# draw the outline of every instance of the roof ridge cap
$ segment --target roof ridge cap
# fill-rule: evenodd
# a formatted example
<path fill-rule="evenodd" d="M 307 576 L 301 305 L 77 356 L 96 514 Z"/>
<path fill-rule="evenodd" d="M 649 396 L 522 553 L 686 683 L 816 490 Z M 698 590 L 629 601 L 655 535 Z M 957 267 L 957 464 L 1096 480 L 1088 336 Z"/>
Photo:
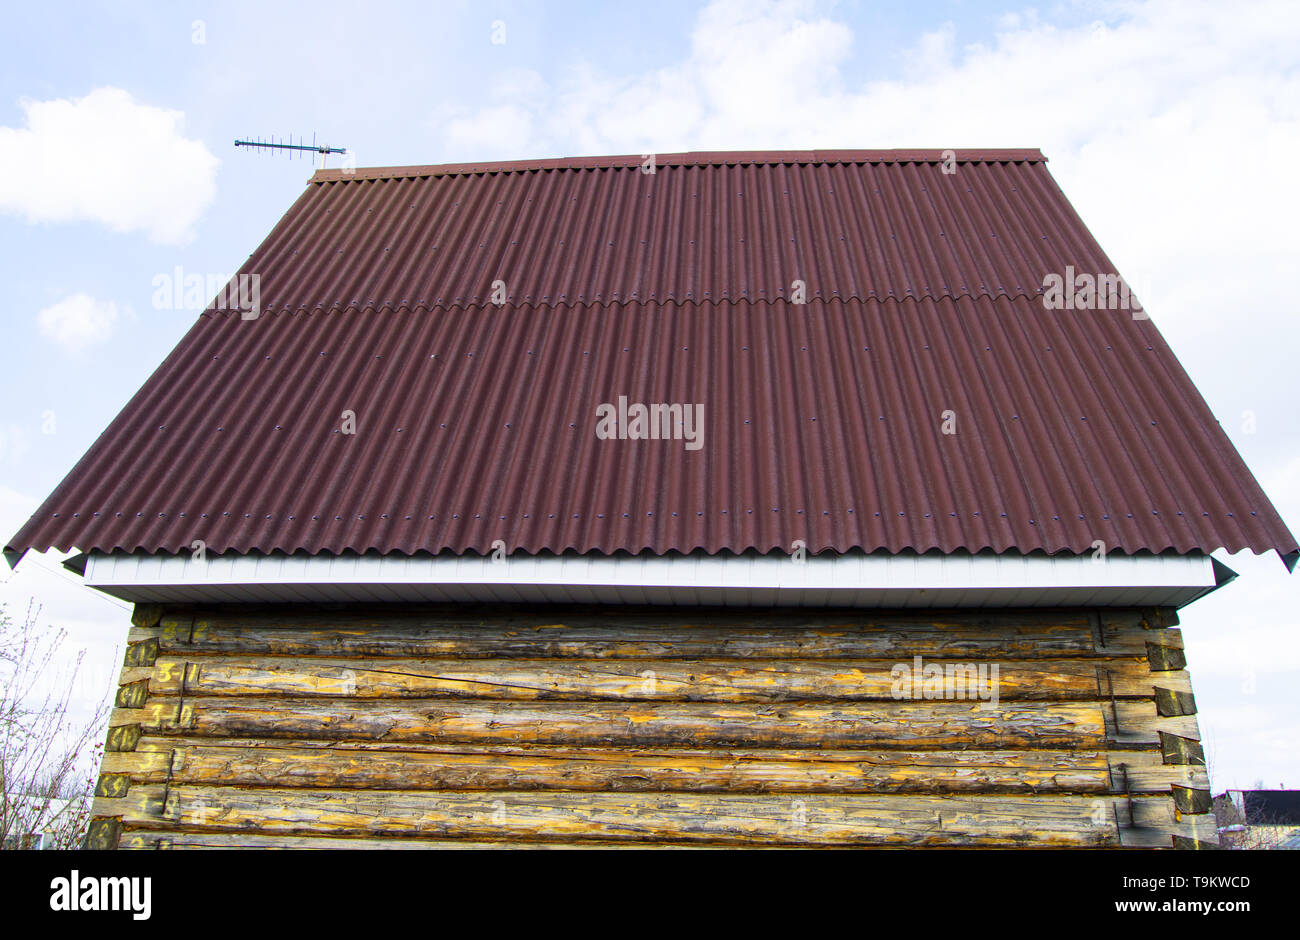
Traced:
<path fill-rule="evenodd" d="M 308 182 L 315 183 L 361 180 L 413 178 L 428 176 L 488 174 L 547 170 L 640 168 L 647 159 L 653 156 L 655 166 L 788 165 L 797 164 L 889 164 L 954 162 L 967 164 L 1020 162 L 1045 163 L 1047 159 L 1038 148 L 1010 149 L 947 149 L 860 149 L 760 151 L 708 151 L 656 154 L 596 156 L 382 167 L 321 169 L 315 172 Z"/>

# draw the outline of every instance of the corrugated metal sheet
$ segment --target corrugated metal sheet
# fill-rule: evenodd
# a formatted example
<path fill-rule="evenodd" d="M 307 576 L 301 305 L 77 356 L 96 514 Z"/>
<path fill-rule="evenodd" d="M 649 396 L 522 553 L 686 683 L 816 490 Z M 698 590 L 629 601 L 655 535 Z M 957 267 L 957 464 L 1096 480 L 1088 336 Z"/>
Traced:
<path fill-rule="evenodd" d="M 654 175 L 640 172 L 638 158 L 320 173 L 241 271 L 260 275 L 263 315 L 252 321 L 224 311 L 205 314 L 9 547 L 179 552 L 200 538 L 211 552 L 488 551 L 497 539 L 513 552 L 787 551 L 798 538 L 811 550 L 1087 552 L 1100 539 L 1110 551 L 1297 550 L 1290 534 L 1153 325 L 1124 311 L 1046 311 L 1039 292 L 1046 273 L 1114 271 L 1033 150 L 973 153 L 948 176 L 933 152 L 660 156 Z M 600 441 L 594 431 L 598 404 L 631 401 L 702 403 L 704 447 L 691 452 L 679 441 Z M 805 280 L 810 303 L 788 301 L 793 280 Z M 339 433 L 344 409 L 357 413 L 358 434 Z M 488 302 L 495 279 L 506 282 L 507 304 Z M 955 412 L 957 434 L 942 434 L 941 412 Z"/>
<path fill-rule="evenodd" d="M 377 177 L 373 171 L 322 173 L 250 261 L 247 270 L 261 272 L 261 303 L 269 310 L 464 308 L 489 306 L 492 281 L 503 280 L 507 306 L 562 307 L 645 303 L 776 302 L 789 296 L 794 279 L 804 280 L 810 299 L 899 301 L 922 298 L 1037 297 L 1044 274 L 1069 257 L 1098 272 L 1106 260 L 1081 226 L 1061 224 L 1068 209 L 1040 160 L 981 164 L 947 176 L 934 163 L 674 163 L 670 156 L 649 175 L 634 165 L 584 162 L 579 169 L 515 169 L 509 172 L 458 167 Z"/>

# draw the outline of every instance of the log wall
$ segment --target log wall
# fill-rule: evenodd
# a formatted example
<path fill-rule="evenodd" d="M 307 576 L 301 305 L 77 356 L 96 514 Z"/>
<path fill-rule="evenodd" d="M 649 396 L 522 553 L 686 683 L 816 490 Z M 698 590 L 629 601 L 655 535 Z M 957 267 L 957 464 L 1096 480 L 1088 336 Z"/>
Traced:
<path fill-rule="evenodd" d="M 944 614 L 598 608 L 299 607 L 136 608 L 99 779 L 89 842 L 99 848 L 261 847 L 882 846 L 1206 847 L 1215 841 L 1208 782 L 1176 617 L 1170 610 L 982 612 Z M 898 686 L 899 667 L 916 665 L 996 666 L 996 700 L 971 688 Z"/>

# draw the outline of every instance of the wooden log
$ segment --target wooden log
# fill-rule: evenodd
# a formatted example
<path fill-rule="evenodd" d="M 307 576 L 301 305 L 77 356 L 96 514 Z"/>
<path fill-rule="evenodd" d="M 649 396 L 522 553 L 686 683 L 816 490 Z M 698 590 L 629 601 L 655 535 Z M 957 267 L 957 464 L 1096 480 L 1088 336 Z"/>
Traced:
<path fill-rule="evenodd" d="M 1151 629 L 1146 632 L 1146 643 L 1180 651 L 1186 650 L 1181 630 L 1173 627 L 1168 629 Z"/>
<path fill-rule="evenodd" d="M 1180 715 L 1168 716 L 1160 715 L 1154 701 L 1117 701 L 1104 709 L 1106 715 L 1108 736 L 1110 740 L 1128 746 L 1143 745 L 1156 746 L 1161 744 L 1161 734 L 1171 734 L 1194 740 L 1199 740 L 1199 733 L 1195 715 Z"/>
<path fill-rule="evenodd" d="M 130 720 L 119 710 L 115 710 L 110 716 L 110 725 L 108 729 L 105 750 L 109 752 L 133 751 L 142 733 L 141 725 L 137 722 L 126 724 L 113 724 L 114 720 L 123 721 Z"/>
<path fill-rule="evenodd" d="M 166 850 L 179 849 L 228 850 L 256 849 L 289 850 L 517 850 L 522 846 L 518 841 L 481 841 L 429 838 L 422 839 L 271 835 L 255 832 L 206 832 L 176 829 L 162 830 L 123 830 L 117 848 L 136 850 Z M 703 850 L 722 847 L 706 844 L 693 845 L 657 842 L 631 842 L 615 843 L 587 841 L 583 842 L 536 842 L 526 844 L 526 848 L 534 850 L 652 850 L 668 848 L 680 850 Z M 750 846 L 760 850 L 764 846 Z"/>
<path fill-rule="evenodd" d="M 1154 671 L 1184 670 L 1186 666 L 1185 652 L 1180 648 L 1172 646 L 1148 642 L 1147 646 L 1150 668 Z"/>
<path fill-rule="evenodd" d="M 463 838 L 477 840 L 564 840 L 702 842 L 725 844 L 856 845 L 993 845 L 1114 846 L 1125 844 L 1117 820 L 1128 821 L 1128 798 L 1073 796 L 1047 798 L 858 796 L 838 794 L 786 795 L 648 793 L 356 791 L 173 786 L 167 789 L 160 813 L 156 794 L 135 793 L 122 802 L 122 824 L 131 828 L 157 828 L 160 824 L 210 831 L 256 830 L 261 833 Z M 1170 819 L 1169 797 L 1139 797 L 1131 801 L 1141 831 L 1130 837 L 1136 841 L 1162 834 L 1165 846 L 1172 834 L 1156 825 Z"/>
<path fill-rule="evenodd" d="M 413 703 L 400 700 L 297 700 L 289 708 L 283 699 L 197 698 L 152 700 L 138 712 L 141 728 L 150 732 L 171 731 L 210 736 L 252 736 L 279 739 L 305 737 L 370 740 L 481 743 L 682 746 L 795 747 L 1001 747 L 1098 747 L 1106 737 L 1102 703 L 1043 703 L 907 702 L 837 704 L 534 702 L 459 700 Z M 1137 711 L 1124 725 L 1128 742 L 1157 744 L 1155 722 L 1180 722 L 1178 718 L 1156 718 L 1154 703 L 1128 703 L 1150 711 L 1149 727 L 1139 725 Z"/>
<path fill-rule="evenodd" d="M 639 750 L 568 751 L 531 749 L 502 754 L 483 749 L 438 752 L 344 751 L 313 748 L 196 748 L 177 748 L 171 774 L 173 784 L 450 790 L 523 790 L 540 789 L 711 792 L 954 792 L 1017 791 L 1104 792 L 1110 788 L 1107 759 L 1093 751 L 1084 760 L 1069 752 L 1054 752 L 1051 760 L 1015 755 L 998 759 L 993 752 L 842 752 L 834 753 L 777 751 L 739 756 L 722 752 L 649 753 Z"/>
<path fill-rule="evenodd" d="M 1179 786 L 1198 788 L 1209 788 L 1208 774 L 1203 766 L 1188 764 L 1169 764 L 1164 762 L 1163 755 L 1157 750 L 1110 750 L 1106 752 L 1110 766 L 1111 778 L 1111 792 L 1148 793 L 1170 793 L 1172 787 Z"/>
<path fill-rule="evenodd" d="M 115 707 L 124 708 L 138 708 L 144 705 L 150 689 L 148 679 L 120 684 L 115 699 Z"/>
<path fill-rule="evenodd" d="M 1144 798 L 1132 800 L 1133 813 L 1128 815 L 1128 801 L 1117 801 L 1116 808 L 1120 821 L 1121 844 L 1126 847 L 1145 848 L 1175 848 L 1175 839 L 1188 839 L 1204 843 L 1217 842 L 1216 822 L 1213 814 L 1179 816 L 1171 799 Z"/>
<path fill-rule="evenodd" d="M 130 788 L 132 781 L 130 774 L 124 773 L 100 773 L 93 795 L 97 797 L 107 797 L 114 798 L 124 796 Z"/>
<path fill-rule="evenodd" d="M 147 688 L 151 695 L 401 698 L 482 698 L 520 700 L 576 700 L 587 699 L 732 702 L 809 700 L 886 701 L 925 690 L 924 669 L 934 666 L 941 670 L 938 689 L 951 697 L 1050 700 L 1095 699 L 1103 695 L 1151 697 L 1156 694 L 1153 674 L 1144 659 L 1108 660 L 1103 666 L 1087 660 L 1056 660 L 955 663 L 943 660 L 869 661 L 712 660 L 688 663 L 677 660 L 508 660 L 353 659 L 215 656 L 194 660 L 164 654 L 155 661 Z M 1162 695 L 1175 697 L 1180 679 L 1187 684 L 1186 673 L 1161 673 Z M 143 705 L 143 690 L 135 683 L 119 690 L 119 705 L 129 699 Z"/>
<path fill-rule="evenodd" d="M 888 659 L 899 661 L 918 655 L 962 661 L 970 659 L 993 660 L 1145 656 L 1151 634 L 1136 625 L 1113 633 L 1099 650 L 1099 634 L 1087 616 L 1057 620 L 1020 618 L 1001 623 L 995 618 L 942 621 L 863 621 L 840 623 L 788 623 L 771 626 L 703 624 L 687 625 L 668 617 L 652 622 L 602 620 L 559 623 L 476 623 L 438 622 L 393 616 L 343 624 L 286 615 L 255 617 L 230 614 L 189 622 L 164 619 L 156 640 L 161 650 L 174 655 L 230 653 L 288 656 L 476 658 L 653 659 Z"/>
<path fill-rule="evenodd" d="M 1190 815 L 1208 813 L 1212 811 L 1212 798 L 1209 788 L 1193 788 L 1182 786 L 1173 786 L 1172 791 L 1175 805 L 1179 813 Z"/>
<path fill-rule="evenodd" d="M 159 653 L 160 645 L 159 638 L 151 638 L 134 643 L 128 643 L 124 656 L 124 666 L 130 667 L 151 666 Z"/>
<path fill-rule="evenodd" d="M 506 751 L 469 746 L 400 750 L 281 747 L 220 747 L 187 745 L 176 747 L 168 776 L 141 774 L 140 781 L 170 779 L 174 784 L 339 788 L 480 790 L 539 789 L 712 792 L 974 793 L 978 792 L 1065 793 L 1169 792 L 1173 783 L 1200 783 L 1203 778 L 1187 767 L 1166 769 L 1156 752 L 1046 751 L 705 751 L 691 750 L 516 748 Z M 1127 779 L 1112 772 L 1117 763 L 1125 763 Z"/>
<path fill-rule="evenodd" d="M 119 675 L 119 687 L 133 684 L 145 681 L 147 690 L 147 684 L 154 674 L 154 670 L 152 665 L 146 666 L 124 666 Z"/>
<path fill-rule="evenodd" d="M 172 740 L 154 738 L 141 740 L 133 750 L 124 752 L 105 752 L 100 768 L 102 774 L 126 774 L 136 783 L 149 782 L 162 782 L 166 779 L 174 746 Z M 156 742 L 161 740 L 166 741 L 163 747 L 145 746 L 144 741 Z"/>
<path fill-rule="evenodd" d="M 1179 625 L 1179 619 L 1176 609 L 1169 607 L 1160 607 L 1158 608 L 1144 608 L 1139 611 L 1143 624 L 1149 629 L 1160 629 Z"/>
<path fill-rule="evenodd" d="M 1159 738 L 1164 761 L 1171 764 L 1187 764 L 1204 766 L 1206 762 L 1202 746 L 1198 740 L 1172 733 L 1160 731 Z"/>
<path fill-rule="evenodd" d="M 418 704 L 400 700 L 296 700 L 291 708 L 279 699 L 199 697 L 182 699 L 152 698 L 143 709 L 115 711 L 109 722 L 134 721 L 145 731 L 186 731 L 213 736 L 318 737 L 422 741 L 496 741 L 526 744 L 634 744 L 671 746 L 838 747 L 881 746 L 1089 747 L 1104 739 L 1126 746 L 1161 746 L 1165 734 L 1196 741 L 1199 735 L 1195 716 L 1160 716 L 1153 701 L 1085 702 L 897 702 L 830 704 L 811 703 L 517 702 L 453 699 Z"/>
<path fill-rule="evenodd" d="M 1177 850 L 1220 850 L 1224 847 L 1218 842 L 1216 837 L 1212 839 L 1204 838 L 1187 837 L 1175 835 L 1173 839 L 1173 847 Z"/>
<path fill-rule="evenodd" d="M 825 750 L 646 748 L 571 748 L 552 746 L 393 743 L 304 739 L 281 743 L 265 739 L 144 736 L 133 752 L 106 754 L 101 771 L 128 774 L 134 783 L 184 783 L 290 787 L 295 786 L 454 789 L 459 781 L 464 789 L 736 789 L 744 791 L 822 789 L 832 792 L 921 792 L 928 786 L 939 792 L 1057 792 L 1168 793 L 1173 785 L 1206 790 L 1210 782 L 1203 766 L 1164 763 L 1159 750 Z"/>
<path fill-rule="evenodd" d="M 502 626 L 512 629 L 559 625 L 621 630 L 684 625 L 688 629 L 721 627 L 730 630 L 784 628 L 860 628 L 908 630 L 921 626 L 971 626 L 983 631 L 1046 626 L 1089 626 L 1097 617 L 1097 611 L 1036 608 L 1015 610 L 997 609 L 929 610 L 912 611 L 829 608 L 822 609 L 729 607 L 667 607 L 655 605 L 575 605 L 455 604 L 433 605 L 380 603 L 351 605 L 216 605 L 170 608 L 159 621 L 164 628 L 218 623 L 242 629 L 268 625 L 349 631 L 397 626 L 401 628 Z M 1106 631 L 1146 629 L 1141 612 L 1133 609 L 1108 609 L 1102 612 Z"/>
<path fill-rule="evenodd" d="M 1168 688 L 1155 687 L 1153 693 L 1158 713 L 1163 716 L 1195 715 L 1197 711 L 1195 700 L 1190 690 L 1185 691 Z M 1168 673 L 1161 673 L 1162 677 Z"/>
<path fill-rule="evenodd" d="M 122 828 L 120 818 L 99 816 L 91 818 L 88 825 L 86 839 L 86 848 L 90 850 L 110 850 L 118 847 Z"/>
<path fill-rule="evenodd" d="M 167 790 L 165 785 L 157 784 L 130 786 L 125 794 L 119 797 L 94 797 L 91 808 L 92 818 L 96 817 L 137 820 L 152 820 L 156 823 L 163 820 Z"/>
<path fill-rule="evenodd" d="M 156 639 L 161 635 L 163 628 L 161 623 L 148 627 L 142 627 L 133 625 L 128 629 L 127 638 L 128 645 L 148 639 Z"/>
<path fill-rule="evenodd" d="M 163 608 L 159 605 L 151 604 L 136 604 L 132 612 L 131 621 L 135 626 L 145 628 L 157 625 L 163 612 Z"/>

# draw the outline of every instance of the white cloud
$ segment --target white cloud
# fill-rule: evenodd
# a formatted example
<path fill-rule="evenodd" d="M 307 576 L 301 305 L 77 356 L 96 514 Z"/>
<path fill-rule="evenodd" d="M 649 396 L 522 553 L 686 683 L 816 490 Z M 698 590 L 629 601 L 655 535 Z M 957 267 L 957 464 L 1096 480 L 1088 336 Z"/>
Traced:
<path fill-rule="evenodd" d="M 105 341 L 111 336 L 119 318 L 119 311 L 116 302 L 97 300 L 84 293 L 77 293 L 41 310 L 37 316 L 38 327 L 41 333 L 68 351 L 76 352 Z"/>
<path fill-rule="evenodd" d="M 0 482 L 0 533 L 0 539 L 6 539 L 18 530 L 39 506 L 39 501 Z M 0 576 L 8 572 L 0 565 Z"/>
<path fill-rule="evenodd" d="M 19 214 L 31 223 L 94 221 L 120 232 L 144 232 L 155 242 L 172 244 L 190 241 L 196 221 L 215 198 L 218 160 L 202 142 L 182 136 L 183 113 L 138 103 L 125 90 L 101 87 L 81 98 L 20 102 L 27 118 L 25 128 L 0 127 L 0 211 Z"/>
<path fill-rule="evenodd" d="M 1270 468 L 1271 472 L 1262 477 L 1261 482 L 1267 492 L 1274 494 L 1295 494 L 1300 493 L 1300 455 L 1294 455 L 1277 466 Z"/>
<path fill-rule="evenodd" d="M 21 461 L 31 449 L 31 442 L 27 429 L 13 422 L 0 426 L 0 464 L 12 466 Z"/>
<path fill-rule="evenodd" d="M 1259 704 L 1239 703 L 1217 703 L 1212 711 L 1204 711 L 1200 717 L 1201 731 L 1216 793 L 1228 788 L 1253 788 L 1257 780 L 1263 782 L 1265 788 L 1296 788 L 1295 729 L 1300 722 L 1300 712 L 1293 701 L 1283 700 Z"/>

